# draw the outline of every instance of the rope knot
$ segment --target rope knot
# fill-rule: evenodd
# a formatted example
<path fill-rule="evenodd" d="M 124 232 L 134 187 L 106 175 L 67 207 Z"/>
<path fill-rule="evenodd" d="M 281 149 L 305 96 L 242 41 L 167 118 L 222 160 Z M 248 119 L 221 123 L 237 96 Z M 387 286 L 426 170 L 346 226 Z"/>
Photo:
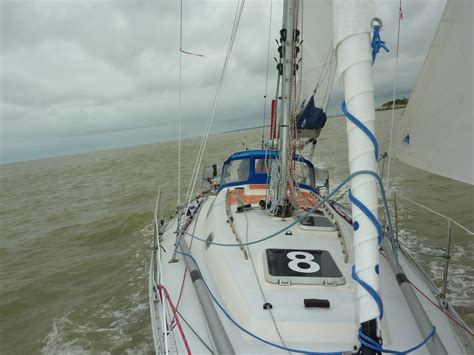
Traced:
<path fill-rule="evenodd" d="M 378 53 L 379 53 L 380 49 L 384 49 L 387 53 L 389 50 L 387 46 L 386 45 L 385 41 L 381 40 L 380 34 L 381 28 L 382 27 L 378 24 L 374 24 L 373 29 L 373 34 L 371 43 L 372 49 L 372 56 L 373 62 L 372 60 L 373 64 L 375 60 Z"/>

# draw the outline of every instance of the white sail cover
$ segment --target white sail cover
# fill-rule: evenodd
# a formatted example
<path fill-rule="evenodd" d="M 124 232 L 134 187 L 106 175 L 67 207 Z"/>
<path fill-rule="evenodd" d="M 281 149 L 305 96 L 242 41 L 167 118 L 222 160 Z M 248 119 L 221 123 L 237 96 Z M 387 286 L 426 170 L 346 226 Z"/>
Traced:
<path fill-rule="evenodd" d="M 470 184 L 474 184 L 473 161 L 473 79 L 472 75 L 473 57 L 473 9 L 472 0 L 448 0 L 447 4 L 427 57 L 410 99 L 409 104 L 394 137 L 394 156 L 402 162 L 424 170 Z"/>
<path fill-rule="evenodd" d="M 328 103 L 333 84 L 335 69 L 335 62 L 333 46 L 332 0 L 304 0 L 300 2 L 298 27 L 301 32 L 300 38 L 304 41 L 301 46 L 302 53 L 301 57 L 302 61 L 298 64 L 301 69 L 298 74 L 301 91 L 299 93 L 299 98 L 298 102 L 301 110 L 303 104 L 307 103 L 316 88 L 317 88 L 314 100 L 315 107 L 322 108 L 325 112 Z"/>

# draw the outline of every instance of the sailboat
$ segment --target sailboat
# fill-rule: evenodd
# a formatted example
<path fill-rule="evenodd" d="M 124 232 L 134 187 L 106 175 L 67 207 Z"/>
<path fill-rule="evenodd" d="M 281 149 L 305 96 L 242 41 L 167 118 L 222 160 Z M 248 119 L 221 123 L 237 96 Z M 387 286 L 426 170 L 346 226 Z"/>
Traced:
<path fill-rule="evenodd" d="M 176 215 L 166 220 L 162 219 L 161 191 L 156 204 L 154 248 L 151 256 L 149 285 L 151 322 L 156 354 L 199 353 L 223 354 L 244 353 L 351 353 L 374 354 L 388 351 L 402 353 L 414 352 L 434 354 L 474 353 L 470 331 L 447 301 L 438 299 L 439 292 L 412 258 L 400 248 L 394 234 L 382 181 L 377 171 L 377 145 L 373 137 L 375 117 L 371 35 L 378 22 L 373 18 L 373 1 L 338 0 L 317 2 L 285 0 L 279 53 L 277 100 L 280 114 L 276 138 L 265 149 L 236 151 L 221 163 L 204 169 L 202 191 L 190 197 Z M 327 98 L 321 87 L 331 86 L 334 76 L 344 86 L 345 98 L 343 108 L 349 117 L 347 125 L 350 175 L 330 192 L 323 189 L 327 182 L 317 183 L 315 175 L 321 176 L 312 162 L 296 152 L 294 143 L 299 135 L 316 139 L 322 129 Z M 319 16 L 333 21 L 332 30 L 316 43 L 325 50 L 316 65 L 299 60 L 299 53 L 311 52 L 311 32 L 304 24 L 313 26 L 318 21 L 305 21 L 305 16 Z M 353 210 L 348 210 L 331 198 L 346 184 L 352 185 L 349 195 Z M 382 228 L 378 216 L 379 190 L 388 222 L 387 228 Z M 443 19 L 452 13 L 450 9 L 469 2 L 449 1 Z M 443 20 L 436 39 L 445 31 Z M 296 94 L 296 83 L 300 82 L 302 89 Z M 320 71 L 312 76 L 311 70 L 318 67 Z M 418 136 L 411 132 L 414 146 Z M 327 73 L 324 80 L 319 80 L 323 71 Z"/>

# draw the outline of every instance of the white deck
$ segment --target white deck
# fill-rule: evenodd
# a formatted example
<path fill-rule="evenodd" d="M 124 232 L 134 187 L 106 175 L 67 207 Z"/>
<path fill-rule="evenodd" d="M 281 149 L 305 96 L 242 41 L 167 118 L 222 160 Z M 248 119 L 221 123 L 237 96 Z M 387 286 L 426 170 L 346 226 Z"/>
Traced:
<path fill-rule="evenodd" d="M 251 261 L 239 247 L 206 246 L 203 242 L 185 237 L 198 264 L 204 279 L 215 296 L 237 323 L 258 336 L 278 345 L 314 352 L 330 352 L 351 351 L 358 345 L 357 334 L 358 327 L 357 314 L 356 284 L 351 277 L 351 268 L 353 264 L 352 245 L 352 227 L 343 219 L 328 207 L 324 214 L 340 227 L 338 231 L 324 232 L 304 230 L 297 224 L 290 228 L 292 235 L 281 234 L 269 240 L 244 248 L 254 262 L 256 274 Z M 343 285 L 335 286 L 311 285 L 280 285 L 267 282 L 264 275 L 264 253 L 267 248 L 328 250 L 347 282 Z M 402 351 L 420 343 L 423 338 L 404 299 L 387 259 L 381 256 L 380 271 L 380 294 L 384 303 L 385 315 L 382 322 L 384 347 Z M 205 239 L 213 232 L 214 242 L 236 244 L 236 237 L 228 221 L 229 210 L 226 206 L 226 188 L 216 196 L 208 196 L 198 213 L 186 231 Z M 254 208 L 242 213 L 236 213 L 236 205 L 231 205 L 230 214 L 233 218 L 236 233 L 242 242 L 258 240 L 290 224 L 294 219 L 272 218 L 256 204 Z M 179 262 L 169 263 L 173 253 L 176 236 L 175 219 L 163 236 L 162 244 L 166 252 L 162 252 L 163 283 L 169 291 L 173 302 L 177 301 L 183 277 L 186 273 L 184 256 L 178 255 Z M 178 310 L 206 343 L 212 347 L 212 342 L 192 283 L 188 273 Z M 285 351 L 260 342 L 241 331 L 215 306 L 236 353 L 281 353 Z M 463 353 L 461 342 L 449 320 L 438 310 L 422 298 L 420 299 L 446 348 L 450 354 Z M 429 288 L 402 255 L 400 261 L 408 278 L 432 299 L 436 299 Z M 182 320 L 185 333 L 193 353 L 210 353 L 202 343 Z M 305 298 L 328 299 L 331 308 L 305 308 L 303 302 Z M 182 354 L 186 352 L 178 330 L 174 328 L 175 345 L 170 348 Z M 272 311 L 263 309 L 264 302 L 272 303 Z M 427 353 L 427 349 L 423 346 L 416 353 Z M 156 303 L 157 315 L 161 307 Z M 160 349 L 165 350 L 162 343 Z"/>

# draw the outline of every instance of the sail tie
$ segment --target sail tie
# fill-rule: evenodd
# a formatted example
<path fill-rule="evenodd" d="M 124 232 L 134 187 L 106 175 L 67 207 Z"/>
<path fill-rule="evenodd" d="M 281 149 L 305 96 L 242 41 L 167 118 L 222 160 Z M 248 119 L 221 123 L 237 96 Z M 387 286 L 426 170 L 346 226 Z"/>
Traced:
<path fill-rule="evenodd" d="M 385 41 L 382 40 L 380 36 L 380 32 L 382 28 L 382 22 L 380 19 L 376 18 L 373 21 L 373 34 L 371 43 L 372 49 L 372 63 L 374 63 L 377 55 L 379 53 L 380 49 L 384 49 L 386 52 L 390 52 L 387 46 L 386 45 Z M 377 22 L 378 24 L 374 23 Z"/>

